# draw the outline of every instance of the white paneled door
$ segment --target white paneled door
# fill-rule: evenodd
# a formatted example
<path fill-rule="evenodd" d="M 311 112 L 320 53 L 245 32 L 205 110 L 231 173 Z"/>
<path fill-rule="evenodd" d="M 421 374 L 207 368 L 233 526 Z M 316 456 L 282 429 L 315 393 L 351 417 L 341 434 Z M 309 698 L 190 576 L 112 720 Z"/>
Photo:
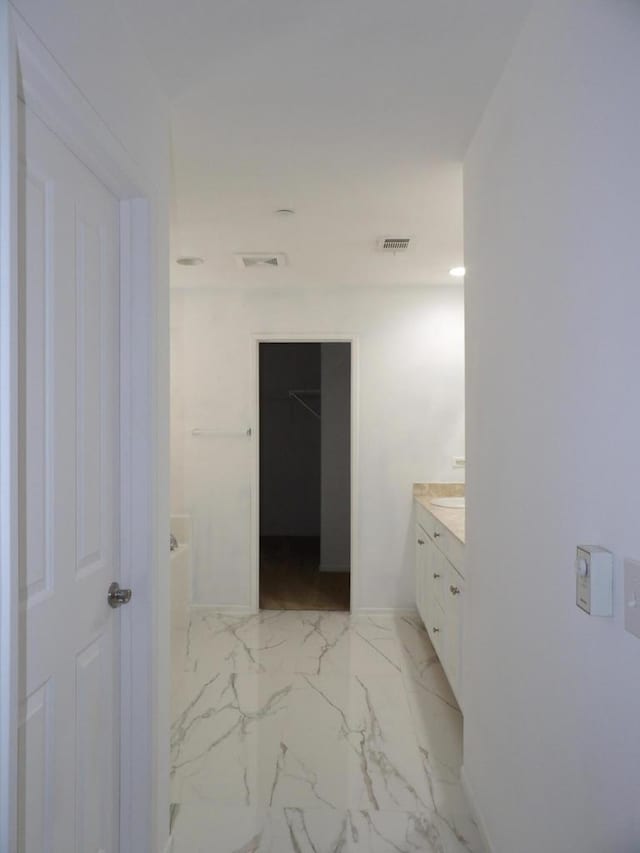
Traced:
<path fill-rule="evenodd" d="M 119 613 L 107 604 L 107 590 L 119 576 L 119 208 L 117 200 L 98 180 L 27 107 L 20 115 L 24 138 L 20 183 L 22 312 L 20 350 L 22 368 L 21 447 L 21 637 L 19 739 L 19 853 L 116 853 L 118 848 L 119 702 L 118 675 Z"/>

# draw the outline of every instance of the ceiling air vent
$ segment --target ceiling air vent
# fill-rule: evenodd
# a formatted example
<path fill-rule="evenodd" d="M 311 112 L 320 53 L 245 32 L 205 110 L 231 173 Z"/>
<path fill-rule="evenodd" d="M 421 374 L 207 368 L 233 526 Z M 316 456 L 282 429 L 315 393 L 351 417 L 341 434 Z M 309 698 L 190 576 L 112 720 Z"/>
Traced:
<path fill-rule="evenodd" d="M 393 252 L 406 251 L 409 247 L 411 238 L 407 237 L 401 238 L 395 238 L 387 237 L 378 241 L 378 247 L 384 251 Z"/>
<path fill-rule="evenodd" d="M 285 254 L 281 253 L 239 253 L 235 256 L 238 263 L 241 268 L 257 268 L 261 267 L 274 268 L 285 266 L 287 265 L 287 258 Z"/>

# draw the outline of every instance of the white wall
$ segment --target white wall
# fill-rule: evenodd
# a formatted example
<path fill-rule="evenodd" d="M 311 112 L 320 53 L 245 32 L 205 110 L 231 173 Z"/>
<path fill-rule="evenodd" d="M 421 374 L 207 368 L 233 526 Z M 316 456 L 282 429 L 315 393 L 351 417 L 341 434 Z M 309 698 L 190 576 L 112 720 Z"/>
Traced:
<path fill-rule="evenodd" d="M 414 605 L 411 486 L 414 481 L 458 479 L 460 472 L 452 469 L 452 456 L 463 454 L 463 289 L 458 285 L 428 288 L 234 290 L 224 289 L 172 290 L 172 499 L 175 513 L 191 513 L 194 520 L 194 600 L 201 604 L 249 606 L 251 585 L 250 532 L 251 480 L 255 456 L 251 441 L 240 439 L 193 439 L 191 428 L 205 425 L 240 431 L 253 424 L 256 397 L 252 378 L 253 334 L 354 334 L 358 337 L 359 430 L 358 531 L 360 570 L 356 606 L 378 608 Z"/>
<path fill-rule="evenodd" d="M 350 475 L 351 471 L 351 344 L 334 342 L 321 344 L 321 384 L 322 388 L 321 433 L 321 524 L 320 571 L 349 571 L 351 559 L 350 515 L 351 505 Z"/>
<path fill-rule="evenodd" d="M 640 420 L 640 296 L 638 254 L 640 219 L 640 4 L 626 0 L 538 0 L 465 160 L 465 259 L 467 266 L 467 561 L 471 601 L 465 645 L 465 774 L 496 853 L 630 853 L 640 846 L 640 641 L 623 632 L 623 557 L 640 558 L 638 504 Z M 600 543 L 616 552 L 614 618 L 591 618 L 576 608 L 573 563 L 577 543 Z"/>
<path fill-rule="evenodd" d="M 139 49 L 120 20 L 113 0 L 13 0 L 12 6 L 34 32 L 102 121 L 105 135 L 110 134 L 132 165 L 132 177 L 150 201 L 150 241 L 152 249 L 152 279 L 157 285 L 153 304 L 149 306 L 154 322 L 150 352 L 144 351 L 152 365 L 150 377 L 150 401 L 156 421 L 156 430 L 149 438 L 156 479 L 151 523 L 155 532 L 152 564 L 157 567 L 157 575 L 148 579 L 148 589 L 135 591 L 139 598 L 151 600 L 154 637 L 149 637 L 149 665 L 148 702 L 153 711 L 149 733 L 153 751 L 152 766 L 137 766 L 133 772 L 136 779 L 146 775 L 155 787 L 155 796 L 146 813 L 136 813 L 133 848 L 143 850 L 136 832 L 146 836 L 149 824 L 153 827 L 151 844 L 155 851 L 164 847 L 168 833 L 169 650 L 168 645 L 168 521 L 169 499 L 168 466 L 168 237 L 170 181 L 169 134 L 169 110 Z M 136 742 L 132 747 L 134 753 L 142 747 Z"/>

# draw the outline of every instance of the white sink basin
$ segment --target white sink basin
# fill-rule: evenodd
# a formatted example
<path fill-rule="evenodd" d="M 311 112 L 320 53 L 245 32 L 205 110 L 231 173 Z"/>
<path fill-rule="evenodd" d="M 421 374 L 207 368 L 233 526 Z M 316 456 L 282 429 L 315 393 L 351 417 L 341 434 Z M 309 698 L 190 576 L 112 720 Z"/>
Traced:
<path fill-rule="evenodd" d="M 442 497 L 436 498 L 431 501 L 432 505 L 438 507 L 446 508 L 465 509 L 465 496 L 459 497 Z"/>

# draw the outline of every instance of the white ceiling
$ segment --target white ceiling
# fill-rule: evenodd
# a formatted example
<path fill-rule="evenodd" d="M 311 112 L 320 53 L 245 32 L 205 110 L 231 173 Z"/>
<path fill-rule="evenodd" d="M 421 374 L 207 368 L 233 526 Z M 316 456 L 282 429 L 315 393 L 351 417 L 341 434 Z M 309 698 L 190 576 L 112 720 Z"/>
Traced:
<path fill-rule="evenodd" d="M 173 253 L 204 256 L 206 264 L 192 269 L 172 265 L 173 285 L 199 286 L 280 285 L 314 286 L 428 284 L 449 282 L 448 269 L 463 262 L 461 160 L 530 4 L 530 0 L 119 0 L 121 12 L 146 54 L 173 108 L 174 206 Z M 284 269 L 239 269 L 234 252 L 286 252 L 291 263 Z M 375 250 L 376 240 L 384 235 L 413 237 L 411 251 L 390 257 Z M 293 206 L 297 215 L 282 219 L 273 210 Z"/>

